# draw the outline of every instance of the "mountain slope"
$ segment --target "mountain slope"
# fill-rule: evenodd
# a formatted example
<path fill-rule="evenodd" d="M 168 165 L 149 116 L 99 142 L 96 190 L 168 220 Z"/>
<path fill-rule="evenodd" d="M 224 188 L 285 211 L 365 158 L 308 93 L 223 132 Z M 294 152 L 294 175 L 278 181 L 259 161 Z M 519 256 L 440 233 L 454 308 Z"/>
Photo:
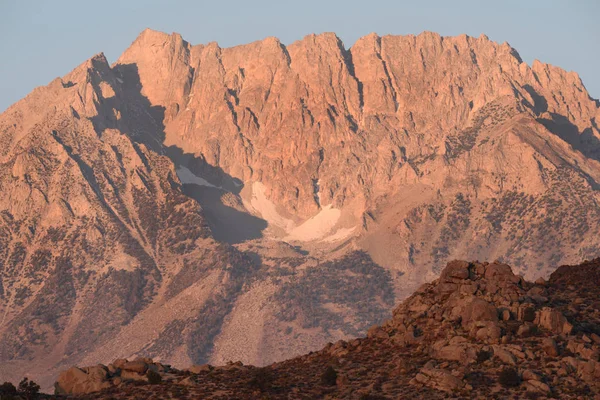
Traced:
<path fill-rule="evenodd" d="M 171 147 L 174 161 L 212 184 L 239 194 L 248 211 L 268 221 L 268 228 L 259 234 L 299 243 L 321 241 L 343 243 L 344 239 L 359 235 L 357 247 L 368 250 L 383 266 L 411 274 L 416 264 L 425 265 L 413 279 L 421 282 L 424 268 L 432 278 L 439 266 L 430 265 L 454 257 L 476 256 L 506 259 L 529 277 L 544 272 L 527 264 L 555 266 L 598 255 L 595 224 L 597 214 L 600 136 L 597 125 L 599 102 L 590 98 L 577 74 L 536 61 L 530 68 L 508 44 L 499 45 L 484 37 L 444 37 L 426 32 L 417 36 L 365 36 L 347 51 L 335 34 L 311 35 L 286 47 L 274 38 L 222 50 L 217 44 L 192 46 L 178 36 L 145 30 L 116 63 L 138 66 L 143 93 L 154 103 L 165 108 L 165 144 Z M 527 228 L 501 218 L 525 206 L 531 215 L 520 216 Z M 583 245 L 575 252 L 555 236 L 568 237 Z M 409 224 L 413 214 L 422 214 L 426 208 L 425 223 Z M 573 207 L 576 203 L 585 213 L 578 217 Z M 551 206 L 554 222 L 543 214 Z M 531 249 L 519 247 L 525 236 Z M 456 205 L 457 198 L 465 199 L 465 205 Z"/>
<path fill-rule="evenodd" d="M 386 318 L 394 302 L 438 275 L 443 264 L 453 258 L 500 259 L 530 278 L 548 274 L 561 263 L 573 263 L 599 256 L 599 103 L 589 97 L 578 75 L 538 62 L 528 67 L 509 45 L 463 36 L 448 38 L 427 32 L 416 36 L 366 36 L 348 50 L 334 34 L 311 35 L 287 46 L 273 38 L 224 50 L 215 43 L 192 46 L 179 36 L 145 30 L 111 67 L 101 54 L 32 93 L 0 116 L 0 374 L 14 381 L 26 372 L 47 387 L 56 371 L 73 364 L 107 363 L 117 357 L 149 356 L 176 365 L 237 360 L 262 366 L 318 348 L 328 342 L 363 334 L 369 326 Z"/>
<path fill-rule="evenodd" d="M 274 272 L 248 255 L 215 240 L 199 203 L 185 195 L 172 161 L 162 154 L 162 111 L 140 94 L 135 68 L 120 66 L 110 67 L 103 55 L 98 55 L 48 86 L 37 90 L 0 116 L 2 151 L 0 178 L 2 213 L 1 223 L 0 296 L 0 373 L 7 381 L 27 374 L 47 388 L 58 370 L 72 364 L 112 359 L 117 352 L 125 357 L 141 353 L 181 363 L 199 362 L 213 355 L 213 341 L 242 293 L 270 284 L 270 276 L 289 275 L 293 270 L 280 262 Z M 333 314 L 349 320 L 330 333 L 309 321 L 300 347 L 274 351 L 269 357 L 291 355 L 361 330 L 386 314 L 393 298 L 382 267 L 373 270 L 355 271 L 349 282 L 378 274 L 384 278 L 384 286 L 338 300 L 340 304 L 351 303 Z M 294 248 L 279 250 L 295 268 L 305 260 Z M 367 321 L 355 320 L 357 297 L 368 301 Z M 330 291 L 304 302 L 309 307 L 329 301 Z M 343 277 L 348 266 L 341 260 L 330 265 Z M 282 323 L 291 330 L 296 324 L 276 321 L 270 325 L 277 331 Z M 387 295 L 383 304 L 368 300 L 380 293 Z M 288 307 L 299 303 L 301 299 L 290 299 Z M 273 319 L 278 308 L 263 317 Z M 231 357 L 231 349 L 221 356 Z M 239 344 L 235 343 L 233 353 L 239 350 Z M 262 345 L 261 335 L 255 338 Z"/>
<path fill-rule="evenodd" d="M 140 100 L 122 106 L 119 82 L 102 54 L 79 67 L 63 79 L 58 79 L 10 108 L 1 118 L 3 148 L 0 184 L 2 188 L 2 285 L 0 354 L 4 361 L 13 360 L 30 368 L 26 361 L 34 361 L 40 371 L 51 369 L 54 363 L 71 362 L 96 344 L 103 342 L 122 326 L 128 323 L 160 293 L 166 276 L 177 273 L 186 262 L 209 272 L 211 264 L 199 260 L 208 252 L 211 258 L 232 253 L 210 239 L 210 231 L 197 204 L 182 193 L 173 167 L 169 160 L 123 134 L 133 127 L 159 131 L 159 125 L 149 118 L 136 118 L 150 108 Z"/>

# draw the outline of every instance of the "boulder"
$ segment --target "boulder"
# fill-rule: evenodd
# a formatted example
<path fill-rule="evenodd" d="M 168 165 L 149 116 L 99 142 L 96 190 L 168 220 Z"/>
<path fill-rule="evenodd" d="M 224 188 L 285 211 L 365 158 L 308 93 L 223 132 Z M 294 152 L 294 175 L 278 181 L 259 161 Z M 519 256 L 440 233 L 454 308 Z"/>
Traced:
<path fill-rule="evenodd" d="M 189 376 L 176 383 L 179 385 L 188 386 L 196 386 L 197 384 L 196 380 L 192 376 Z"/>
<path fill-rule="evenodd" d="M 585 361 L 583 360 L 579 360 L 575 363 L 571 364 L 576 365 L 577 375 L 583 380 L 590 383 L 596 383 L 600 378 L 600 362 L 593 360 L 589 360 Z"/>
<path fill-rule="evenodd" d="M 128 361 L 127 359 L 116 359 L 112 364 L 115 368 L 122 369 L 123 367 Z"/>
<path fill-rule="evenodd" d="M 169 372 L 172 366 L 164 364 L 157 362 L 148 367 L 151 369 L 156 372 Z"/>
<path fill-rule="evenodd" d="M 492 346 L 494 353 L 494 355 L 497 357 L 503 362 L 510 365 L 516 365 L 516 358 L 514 354 L 508 350 L 504 348 L 499 345 L 494 345 Z"/>
<path fill-rule="evenodd" d="M 568 341 L 566 348 L 573 353 L 574 353 L 582 357 L 580 358 L 587 359 L 598 360 L 599 356 L 600 356 L 598 350 L 592 347 L 588 344 L 583 343 L 579 342 L 574 339 Z"/>
<path fill-rule="evenodd" d="M 541 377 L 536 373 L 531 370 L 524 370 L 522 374 L 522 379 L 525 381 L 535 380 L 536 381 L 541 381 Z"/>
<path fill-rule="evenodd" d="M 429 366 L 425 366 L 415 377 L 415 381 L 422 384 L 430 387 L 436 389 L 448 392 L 452 392 L 464 388 L 465 384 L 462 380 L 445 370 L 436 368 Z"/>
<path fill-rule="evenodd" d="M 454 260 L 448 263 L 446 267 L 441 273 L 440 277 L 440 281 L 448 281 L 452 282 L 455 280 L 466 280 L 471 277 L 471 273 L 469 268 L 471 264 L 465 261 Z"/>
<path fill-rule="evenodd" d="M 535 309 L 532 305 L 528 304 L 522 304 L 524 305 L 520 305 L 517 311 L 517 320 L 525 322 L 532 322 L 535 320 L 536 316 Z"/>
<path fill-rule="evenodd" d="M 503 347 L 510 352 L 518 359 L 522 360 L 526 359 L 526 354 L 521 346 L 514 344 L 508 344 Z"/>
<path fill-rule="evenodd" d="M 544 308 L 536 313 L 535 323 L 541 327 L 546 329 L 556 334 L 564 334 L 569 335 L 572 331 L 573 327 L 567 320 L 561 312 L 548 307 L 544 307 Z"/>
<path fill-rule="evenodd" d="M 474 283 L 467 283 L 461 284 L 458 288 L 459 293 L 463 294 L 464 295 L 475 295 L 478 289 L 479 289 L 479 285 L 478 284 L 473 282 Z M 470 282 L 472 281 L 467 281 Z"/>
<path fill-rule="evenodd" d="M 480 277 L 484 277 L 486 269 L 489 264 L 489 263 L 486 262 L 482 263 L 475 262 L 473 267 L 472 270 L 476 275 Z"/>
<path fill-rule="evenodd" d="M 417 343 L 422 341 L 422 336 L 419 335 L 419 330 L 414 327 L 409 327 L 402 330 L 396 333 L 392 338 L 394 342 L 400 345 L 408 345 Z"/>
<path fill-rule="evenodd" d="M 211 365 L 207 364 L 204 364 L 200 365 L 194 365 L 186 369 L 188 371 L 192 373 L 197 374 L 203 372 L 208 372 L 212 370 L 213 368 Z"/>
<path fill-rule="evenodd" d="M 469 363 L 474 362 L 477 358 L 478 346 L 468 343 L 458 343 L 456 344 L 450 344 L 434 349 L 433 356 L 438 359 L 452 361 L 458 361 L 464 363 Z"/>
<path fill-rule="evenodd" d="M 536 327 L 533 323 L 527 322 L 523 323 L 525 324 L 520 325 L 517 331 L 517 336 L 522 337 L 527 337 L 535 333 L 536 331 Z"/>
<path fill-rule="evenodd" d="M 498 315 L 496 307 L 484 300 L 480 298 L 472 298 L 466 305 L 461 314 L 463 326 L 467 326 L 471 323 L 481 321 L 498 321 Z"/>
<path fill-rule="evenodd" d="M 88 376 L 92 377 L 96 380 L 106 380 L 108 377 L 109 372 L 107 367 L 101 364 L 97 364 L 99 365 L 89 367 L 85 367 L 81 369 L 88 374 Z"/>
<path fill-rule="evenodd" d="M 337 376 L 336 380 L 336 384 L 338 387 L 342 387 L 346 386 L 351 382 L 346 374 L 338 373 Z"/>
<path fill-rule="evenodd" d="M 121 369 L 124 371 L 129 371 L 144 375 L 148 368 L 148 364 L 143 360 L 134 360 L 136 361 L 127 362 L 122 365 Z"/>
<path fill-rule="evenodd" d="M 546 289 L 544 287 L 538 286 L 533 286 L 527 291 L 527 295 L 530 296 L 535 296 L 537 295 L 541 296 L 545 296 L 547 293 Z"/>
<path fill-rule="evenodd" d="M 124 381 L 128 380 L 137 381 L 147 381 L 148 379 L 146 375 L 136 372 L 128 370 L 122 370 L 120 376 L 120 378 Z"/>
<path fill-rule="evenodd" d="M 558 348 L 556 342 L 553 338 L 544 338 L 541 343 L 543 351 L 549 356 L 554 357 L 558 356 L 559 354 Z"/>
<path fill-rule="evenodd" d="M 544 278 L 540 277 L 541 278 L 536 279 L 535 284 L 541 286 L 545 286 L 546 284 L 546 280 Z"/>
<path fill-rule="evenodd" d="M 478 340 L 485 341 L 498 341 L 501 337 L 501 329 L 498 323 L 492 321 L 488 321 L 481 327 L 476 330 L 475 336 Z"/>
<path fill-rule="evenodd" d="M 114 375 L 120 372 L 120 368 L 117 367 L 113 364 L 109 364 L 107 367 L 110 374 Z"/>
<path fill-rule="evenodd" d="M 389 338 L 389 334 L 379 326 L 375 325 L 377 326 L 373 326 L 368 330 L 367 335 L 370 338 Z"/>
<path fill-rule="evenodd" d="M 525 382 L 524 381 L 523 385 L 527 392 L 531 392 L 545 394 L 549 394 L 552 392 L 551 391 L 550 387 L 546 384 L 540 381 L 534 380 L 530 380 Z"/>
<path fill-rule="evenodd" d="M 87 371 L 74 367 L 60 373 L 59 377 L 55 384 L 55 391 L 57 394 L 72 395 L 88 394 L 102 390 L 111 386 L 111 384 L 107 379 L 107 371 L 105 366 L 98 366 L 85 368 Z"/>
<path fill-rule="evenodd" d="M 471 336 L 474 336 L 481 340 L 490 339 L 496 339 L 500 338 L 500 329 L 497 324 L 498 320 L 498 313 L 496 307 L 481 298 L 474 297 L 467 301 L 468 302 L 464 305 L 460 314 L 463 328 L 468 329 Z"/>
<path fill-rule="evenodd" d="M 489 264 L 486 268 L 484 277 L 489 281 L 507 281 L 515 283 L 519 282 L 522 279 L 518 276 L 514 275 L 510 266 L 505 264 L 492 263 L 494 264 Z"/>

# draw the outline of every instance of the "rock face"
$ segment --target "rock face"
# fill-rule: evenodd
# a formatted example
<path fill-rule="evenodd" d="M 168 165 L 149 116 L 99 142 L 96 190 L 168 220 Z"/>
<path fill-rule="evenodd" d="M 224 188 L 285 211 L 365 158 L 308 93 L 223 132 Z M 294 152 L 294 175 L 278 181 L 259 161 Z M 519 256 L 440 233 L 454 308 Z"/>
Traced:
<path fill-rule="evenodd" d="M 509 45 L 466 36 L 449 38 L 430 33 L 413 36 L 365 36 L 348 50 L 334 34 L 312 35 L 286 46 L 274 38 L 223 50 L 217 44 L 191 45 L 178 35 L 145 30 L 112 66 L 101 54 L 27 96 L 0 115 L 0 374 L 16 382 L 26 373 L 47 387 L 58 369 L 144 355 L 176 365 L 221 364 L 233 359 L 260 365 L 295 356 L 337 340 L 364 334 L 368 327 L 387 318 L 394 302 L 440 274 L 442 265 L 454 258 L 499 259 L 531 279 L 547 274 L 559 264 L 598 256 L 600 145 L 598 128 L 599 102 L 590 98 L 577 75 L 539 62 L 528 67 Z M 520 320 L 519 335 L 530 335 L 537 326 L 569 335 L 569 322 L 539 307 L 547 298 L 541 286 L 527 295 L 533 302 L 500 311 L 494 320 L 489 298 L 475 300 L 479 278 L 512 288 L 517 278 L 502 263 L 478 272 L 456 264 L 442 282 L 449 294 L 458 287 L 474 301 L 450 311 L 474 340 L 500 340 L 507 321 Z M 439 348 L 447 357 L 474 356 L 467 343 L 457 342 Z M 419 344 L 420 331 L 408 325 L 396 336 L 399 343 Z M 426 312 L 428 305 L 413 303 L 415 310 Z"/>
<path fill-rule="evenodd" d="M 507 43 L 500 45 L 484 37 L 444 37 L 426 32 L 417 36 L 365 36 L 347 50 L 334 34 L 311 35 L 286 47 L 274 38 L 224 50 L 214 43 L 194 46 L 174 35 L 145 30 L 116 63 L 137 67 L 143 95 L 165 111 L 165 140 L 178 164 L 214 185 L 232 191 L 237 182 L 245 209 L 269 222 L 262 235 L 321 245 L 358 236 L 357 244 L 374 256 L 377 263 L 405 273 L 414 283 L 435 277 L 446 260 L 462 256 L 504 260 L 532 279 L 563 262 L 576 262 L 599 255 L 597 233 L 600 136 L 596 121 L 600 111 L 598 102 L 589 97 L 578 75 L 537 61 L 529 67 Z M 229 231 L 219 237 L 236 242 L 242 237 Z M 210 224 L 221 225 L 223 217 L 214 212 Z M 577 252 L 568 248 L 567 242 L 576 245 Z"/>
<path fill-rule="evenodd" d="M 204 398 L 354 398 L 429 398 L 433 399 L 454 398 L 596 398 L 600 393 L 599 344 L 591 338 L 600 330 L 599 295 L 600 258 L 582 265 L 559 268 L 543 286 L 525 281 L 504 264 L 452 262 L 442 271 L 442 278 L 422 287 L 394 310 L 393 317 L 382 325 L 370 328 L 368 337 L 329 344 L 322 350 L 262 368 L 233 363 L 219 367 L 204 366 L 180 371 L 173 369 L 163 372 L 163 385 L 123 383 L 108 376 L 105 382 L 111 382 L 111 389 L 92 393 L 87 399 L 154 397 L 167 398 L 185 389 L 186 395 Z M 536 313 L 557 315 L 569 322 L 573 328 L 566 333 L 560 325 L 543 323 L 544 319 L 536 319 L 527 335 L 518 335 L 518 328 L 531 323 L 519 319 L 517 311 L 526 305 Z M 496 337 L 473 335 L 478 325 L 499 327 L 500 335 Z M 538 303 L 529 293 L 541 291 L 547 300 Z M 497 318 L 505 311 L 510 312 L 510 318 Z M 469 323 L 464 323 L 464 315 L 469 315 Z"/>
<path fill-rule="evenodd" d="M 395 297 L 388 271 L 377 265 L 363 252 L 350 252 L 332 261 L 323 260 L 318 271 L 316 261 L 283 242 L 266 246 L 270 261 L 259 262 L 251 248 L 239 250 L 215 239 L 204 210 L 197 200 L 186 195 L 174 164 L 164 153 L 160 139 L 164 128 L 160 106 L 153 106 L 139 91 L 139 78 L 133 68 L 122 65 L 109 66 L 103 55 L 98 55 L 48 86 L 38 89 L 0 116 L 0 304 L 0 375 L 7 380 L 18 381 L 26 374 L 47 388 L 58 370 L 75 364 L 106 362 L 117 357 L 149 355 L 181 363 L 200 363 L 241 353 L 260 364 L 302 352 L 349 335 L 356 335 L 387 315 Z M 260 325 L 241 342 L 231 338 L 249 318 Z M 295 347 L 278 345 L 287 341 L 278 331 L 301 332 L 309 330 Z M 364 289 L 353 293 L 337 293 L 335 285 L 348 285 Z M 271 296 L 285 297 L 284 309 L 271 305 Z M 308 313 L 334 301 L 338 308 Z M 260 348 L 268 343 L 274 348 L 260 359 Z M 307 273 L 295 274 L 294 269 L 308 263 Z M 308 286 L 315 293 L 307 297 L 301 291 Z M 213 350 L 217 335 L 221 346 Z M 237 304 L 241 318 L 234 310 Z"/>

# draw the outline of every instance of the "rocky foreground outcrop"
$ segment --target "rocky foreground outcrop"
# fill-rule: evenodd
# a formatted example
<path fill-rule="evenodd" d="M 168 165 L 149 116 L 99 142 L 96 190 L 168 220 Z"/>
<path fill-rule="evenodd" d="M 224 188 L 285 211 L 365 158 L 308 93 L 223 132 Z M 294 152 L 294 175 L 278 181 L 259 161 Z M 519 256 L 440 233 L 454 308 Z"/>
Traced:
<path fill-rule="evenodd" d="M 392 320 L 370 329 L 367 337 L 330 344 L 320 351 L 261 368 L 235 363 L 220 367 L 202 365 L 180 371 L 145 358 L 132 361 L 118 360 L 110 365 L 68 370 L 61 374 L 56 384 L 57 392 L 71 394 L 73 398 L 103 399 L 108 398 L 330 398 L 392 399 L 401 398 L 557 398 L 564 399 L 597 398 L 600 394 L 600 258 L 577 266 L 564 266 L 555 271 L 547 282 L 541 279 L 531 283 L 514 274 L 506 264 L 457 261 L 450 262 L 436 281 L 426 284 L 394 310 Z"/>

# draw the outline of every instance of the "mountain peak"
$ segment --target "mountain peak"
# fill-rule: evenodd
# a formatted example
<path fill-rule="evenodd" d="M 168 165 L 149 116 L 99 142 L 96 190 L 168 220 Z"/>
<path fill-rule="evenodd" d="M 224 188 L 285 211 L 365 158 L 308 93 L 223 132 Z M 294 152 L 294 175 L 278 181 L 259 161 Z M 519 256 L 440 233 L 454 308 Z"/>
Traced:
<path fill-rule="evenodd" d="M 88 75 L 91 71 L 95 71 L 103 75 L 107 74 L 111 68 L 103 52 L 99 52 L 82 63 L 62 78 L 66 82 L 70 82 L 74 83 L 78 82 L 82 82 L 86 80 Z"/>
<path fill-rule="evenodd" d="M 134 42 L 139 41 L 156 41 L 167 38 L 172 35 L 165 32 L 156 30 L 150 28 L 146 28 L 140 33 L 134 41 Z M 175 33 L 171 34 L 175 36 Z"/>
<path fill-rule="evenodd" d="M 338 47 L 343 48 L 343 43 L 341 39 L 335 33 L 331 32 L 324 32 L 317 34 L 311 34 L 307 35 L 302 39 L 290 45 L 291 46 L 300 45 L 315 44 L 321 46 Z"/>

